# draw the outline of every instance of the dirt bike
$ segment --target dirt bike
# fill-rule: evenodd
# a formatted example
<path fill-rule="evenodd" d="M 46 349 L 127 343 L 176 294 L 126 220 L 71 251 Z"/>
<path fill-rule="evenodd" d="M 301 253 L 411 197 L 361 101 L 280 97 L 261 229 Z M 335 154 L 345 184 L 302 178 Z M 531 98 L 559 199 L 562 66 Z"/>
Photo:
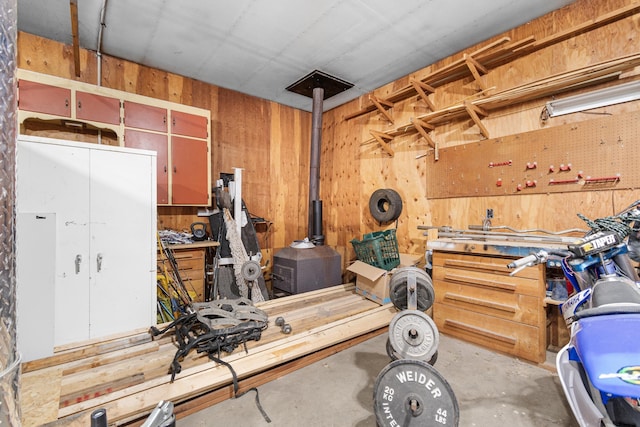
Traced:
<path fill-rule="evenodd" d="M 514 268 L 512 275 L 523 268 L 546 262 L 549 257 L 561 259 L 563 273 L 575 292 L 560 306 L 560 310 L 570 330 L 570 342 L 557 353 L 556 366 L 565 396 L 579 425 L 583 427 L 618 426 L 640 426 L 640 279 L 632 261 L 640 261 L 640 200 L 614 216 L 591 220 L 579 214 L 591 229 L 585 236 L 568 245 L 566 250 L 542 250 L 508 264 L 508 268 Z"/>

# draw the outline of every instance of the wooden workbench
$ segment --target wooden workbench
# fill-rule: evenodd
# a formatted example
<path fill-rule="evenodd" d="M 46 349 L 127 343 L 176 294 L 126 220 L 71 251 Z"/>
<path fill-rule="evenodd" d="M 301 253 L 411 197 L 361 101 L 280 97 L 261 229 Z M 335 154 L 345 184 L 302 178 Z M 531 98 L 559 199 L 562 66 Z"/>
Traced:
<path fill-rule="evenodd" d="M 565 244 L 527 237 L 519 240 L 495 237 L 486 239 L 442 238 L 429 242 L 427 248 L 433 250 L 433 282 L 436 295 L 434 306 L 434 319 L 440 332 L 505 353 L 538 363 L 543 363 L 546 359 L 548 321 L 545 301 L 546 293 L 546 274 L 544 265 L 526 268 L 511 277 L 507 264 L 515 259 L 534 253 L 541 249 L 557 249 L 566 248 Z M 554 328 L 555 336 L 559 335 L 557 321 Z"/>

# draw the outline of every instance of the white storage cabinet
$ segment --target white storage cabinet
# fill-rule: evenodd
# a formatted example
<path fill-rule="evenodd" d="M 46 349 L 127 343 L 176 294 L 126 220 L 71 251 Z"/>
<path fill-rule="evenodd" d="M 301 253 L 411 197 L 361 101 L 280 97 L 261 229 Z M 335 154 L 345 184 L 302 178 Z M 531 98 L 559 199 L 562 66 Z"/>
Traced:
<path fill-rule="evenodd" d="M 156 153 L 149 151 L 20 135 L 18 139 L 16 192 L 17 326 L 18 347 L 25 361 L 52 355 L 56 347 L 150 326 L 156 324 Z"/>

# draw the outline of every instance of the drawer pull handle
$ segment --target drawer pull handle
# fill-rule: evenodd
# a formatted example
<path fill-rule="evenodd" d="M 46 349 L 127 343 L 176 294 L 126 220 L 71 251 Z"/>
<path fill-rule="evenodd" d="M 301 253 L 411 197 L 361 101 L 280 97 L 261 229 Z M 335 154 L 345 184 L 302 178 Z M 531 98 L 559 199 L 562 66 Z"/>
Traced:
<path fill-rule="evenodd" d="M 508 274 L 510 271 L 506 267 L 506 262 L 505 265 L 483 262 L 469 261 L 461 260 L 447 259 L 444 263 L 444 267 L 457 267 L 468 268 L 476 270 L 482 270 L 491 271 L 504 274 Z"/>
<path fill-rule="evenodd" d="M 505 343 L 513 346 L 517 343 L 516 339 L 510 336 L 502 335 L 486 329 L 480 328 L 463 323 L 447 319 L 445 322 L 445 327 L 449 326 L 448 327 L 483 336 L 487 338 Z"/>
<path fill-rule="evenodd" d="M 489 301 L 482 299 L 470 297 L 453 293 L 448 292 L 444 294 L 444 299 L 447 300 L 460 302 L 467 303 L 475 305 L 483 306 L 489 308 L 514 314 L 516 313 L 518 308 L 511 305 L 497 303 L 492 301 Z"/>
<path fill-rule="evenodd" d="M 510 283 L 495 281 L 481 279 L 474 277 L 467 276 L 448 273 L 445 273 L 444 280 L 452 282 L 456 282 L 494 289 L 499 289 L 509 291 L 514 293 L 516 289 L 516 285 Z"/>

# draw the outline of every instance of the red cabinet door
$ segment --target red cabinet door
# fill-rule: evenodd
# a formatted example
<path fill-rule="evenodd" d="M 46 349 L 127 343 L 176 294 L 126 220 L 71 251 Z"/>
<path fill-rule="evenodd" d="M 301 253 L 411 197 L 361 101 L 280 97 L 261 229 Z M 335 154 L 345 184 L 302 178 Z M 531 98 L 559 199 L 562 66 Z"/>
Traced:
<path fill-rule="evenodd" d="M 76 117 L 81 120 L 86 120 L 118 125 L 120 122 L 120 100 L 115 98 L 108 97 L 80 91 L 76 91 Z"/>
<path fill-rule="evenodd" d="M 207 127 L 208 121 L 207 117 L 190 114 L 172 110 L 171 113 L 172 122 L 171 133 L 174 134 L 188 136 L 205 139 L 208 137 Z"/>
<path fill-rule="evenodd" d="M 71 117 L 71 91 L 72 90 L 34 82 L 26 80 L 20 80 L 18 85 L 19 93 L 18 108 L 22 110 L 49 114 L 64 117 Z"/>
<path fill-rule="evenodd" d="M 208 171 L 208 161 L 207 140 L 202 140 L 190 139 L 176 136 L 172 136 L 171 142 L 172 178 L 172 204 L 201 205 L 209 204 Z"/>
<path fill-rule="evenodd" d="M 160 132 L 167 132 L 167 109 L 128 101 L 124 101 L 124 126 L 129 127 L 152 130 Z"/>
<path fill-rule="evenodd" d="M 159 134 L 134 130 L 125 129 L 124 142 L 126 147 L 136 148 L 149 150 L 157 152 L 157 204 L 169 204 L 168 191 L 168 138 L 166 134 Z"/>

